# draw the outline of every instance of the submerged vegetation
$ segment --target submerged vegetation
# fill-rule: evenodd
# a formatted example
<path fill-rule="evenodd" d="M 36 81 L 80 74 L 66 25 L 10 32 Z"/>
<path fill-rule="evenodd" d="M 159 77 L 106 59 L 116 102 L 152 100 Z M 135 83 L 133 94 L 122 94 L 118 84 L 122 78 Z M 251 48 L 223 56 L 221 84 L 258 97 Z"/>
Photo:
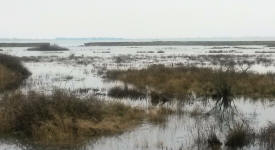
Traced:
<path fill-rule="evenodd" d="M 237 71 L 233 68 L 229 67 L 217 69 L 207 68 L 200 68 L 192 66 L 170 67 L 166 67 L 162 65 L 154 65 L 145 69 L 137 70 L 131 70 L 131 69 L 124 71 L 119 70 L 115 70 L 107 72 L 107 77 L 111 79 L 118 80 L 128 83 L 132 84 L 141 89 L 146 88 L 147 86 L 151 87 L 152 91 L 156 91 L 173 97 L 180 98 L 185 98 L 194 92 L 196 95 L 217 98 L 224 97 L 228 98 L 235 96 L 241 96 L 257 98 L 261 97 L 270 98 L 275 98 L 275 75 L 271 73 L 261 74 L 249 72 L 245 68 L 241 71 Z"/>
<path fill-rule="evenodd" d="M 22 64 L 20 61 L 20 59 L 16 57 L 3 54 L 0 54 L 0 92 L 6 90 L 13 89 L 20 85 L 21 82 L 31 74 Z"/>

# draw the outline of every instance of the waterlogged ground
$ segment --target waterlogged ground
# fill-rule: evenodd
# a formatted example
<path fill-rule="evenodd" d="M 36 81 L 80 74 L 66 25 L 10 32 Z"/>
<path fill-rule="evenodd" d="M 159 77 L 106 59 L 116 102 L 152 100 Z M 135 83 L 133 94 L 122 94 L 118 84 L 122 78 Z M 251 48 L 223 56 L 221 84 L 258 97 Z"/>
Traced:
<path fill-rule="evenodd" d="M 79 44 L 73 43 L 69 44 L 64 45 L 71 50 L 62 52 L 43 52 L 27 51 L 26 48 L 1 48 L 3 53 L 21 57 L 26 67 L 32 72 L 32 76 L 20 87 L 21 90 L 26 91 L 32 90 L 44 92 L 50 92 L 57 88 L 64 88 L 83 96 L 94 95 L 109 100 L 117 100 L 107 96 L 108 90 L 115 86 L 123 86 L 124 84 L 120 82 L 109 81 L 104 77 L 104 73 L 110 69 L 116 69 L 143 68 L 153 64 L 163 64 L 168 66 L 189 65 L 193 65 L 205 67 L 217 67 L 221 64 L 230 62 L 234 62 L 239 70 L 249 68 L 249 71 L 260 72 L 258 73 L 274 72 L 275 68 L 275 49 L 271 47 L 259 46 L 226 46 L 222 47 L 204 46 L 178 46 L 118 47 L 84 47 Z M 179 150 L 184 149 L 207 149 L 201 140 L 211 131 L 215 130 L 219 138 L 223 142 L 229 127 L 236 123 L 247 123 L 256 131 L 265 126 L 270 122 L 275 122 L 274 114 L 275 112 L 275 101 L 271 101 L 262 99 L 257 101 L 244 98 L 239 98 L 234 100 L 232 106 L 225 111 L 221 112 L 211 100 L 209 102 L 201 101 L 181 103 L 175 102 L 164 104 L 165 106 L 179 109 L 180 114 L 170 115 L 166 123 L 158 124 L 153 124 L 145 122 L 135 129 L 116 136 L 93 139 L 88 142 L 84 145 L 73 147 L 72 149 L 111 150 L 135 150 L 146 149 L 150 150 L 165 149 Z M 43 147 L 33 144 L 24 144 L 24 142 L 8 139 L 0 139 L 0 150 L 11 149 L 58 149 L 51 147 Z M 142 100 L 136 100 L 124 99 L 123 102 L 132 105 L 145 107 L 150 107 L 150 100 L 146 98 Z M 265 148 L 255 144 L 251 144 L 243 148 L 256 150 Z M 223 144 L 222 149 L 228 149 Z"/>

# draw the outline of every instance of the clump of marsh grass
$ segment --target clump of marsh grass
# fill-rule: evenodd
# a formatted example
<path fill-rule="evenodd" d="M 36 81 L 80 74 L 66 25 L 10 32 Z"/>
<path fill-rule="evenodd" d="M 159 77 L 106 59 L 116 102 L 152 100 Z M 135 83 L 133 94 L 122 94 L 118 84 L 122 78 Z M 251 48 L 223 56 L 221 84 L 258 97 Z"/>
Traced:
<path fill-rule="evenodd" d="M 163 104 L 169 101 L 171 99 L 168 97 L 171 97 L 171 95 L 163 93 L 158 93 L 153 91 L 152 90 L 150 94 L 151 102 L 154 106 L 155 105 L 159 104 Z"/>
<path fill-rule="evenodd" d="M 3 54 L 0 54 L 0 92 L 6 90 L 13 89 L 19 86 L 21 82 L 31 74 L 22 64 L 19 58 L 17 57 L 12 56 Z"/>
<path fill-rule="evenodd" d="M 211 147 L 213 149 L 218 149 L 222 144 L 222 143 L 218 138 L 215 132 L 212 131 L 208 136 L 207 141 L 207 142 L 210 148 Z"/>
<path fill-rule="evenodd" d="M 275 124 L 273 123 L 269 123 L 268 126 L 260 130 L 259 139 L 262 145 L 266 147 L 266 149 L 270 150 L 275 149 Z"/>
<path fill-rule="evenodd" d="M 234 76 L 235 72 L 234 70 L 229 69 L 223 72 L 221 67 L 214 76 L 215 76 L 215 80 L 213 80 L 213 86 L 214 84 L 213 93 L 211 97 L 215 100 L 216 100 L 216 106 L 222 108 L 226 108 L 230 106 L 231 106 L 231 102 L 233 101 L 234 96 L 232 87 L 234 80 L 232 82 L 231 76 Z"/>
<path fill-rule="evenodd" d="M 197 147 L 199 149 L 209 149 L 216 150 L 220 149 L 222 145 L 223 145 L 221 141 L 218 137 L 214 128 L 210 127 L 212 128 L 203 127 L 197 123 L 199 123 L 200 122 L 196 122 L 195 126 L 197 126 L 196 130 L 194 130 L 194 135 L 196 135 L 193 140 L 194 140 L 194 147 Z"/>
<path fill-rule="evenodd" d="M 130 61 L 131 60 L 131 56 L 127 55 L 121 55 L 113 57 L 115 63 L 126 63 Z"/>
<path fill-rule="evenodd" d="M 0 54 L 0 64 L 4 66 L 10 70 L 17 73 L 21 74 L 22 76 L 26 76 L 30 75 L 30 73 L 23 65 L 20 60 L 20 58 L 13 56 L 2 54 Z"/>
<path fill-rule="evenodd" d="M 174 114 L 172 113 L 176 112 L 171 109 L 163 107 L 158 107 L 156 108 L 149 108 L 148 111 L 148 118 L 151 123 L 156 124 L 165 123 L 163 122 L 167 121 L 169 115 Z"/>
<path fill-rule="evenodd" d="M 118 87 L 115 87 L 111 88 L 108 92 L 108 96 L 116 98 L 126 98 L 137 99 L 141 99 L 146 97 L 146 94 L 135 89 L 129 89 L 126 85 L 124 88 L 120 87 L 116 86 Z"/>
<path fill-rule="evenodd" d="M 145 111 L 118 103 L 109 103 L 100 101 L 93 97 L 81 99 L 74 95 L 60 90 L 55 90 L 52 95 L 47 95 L 31 92 L 24 94 L 20 92 L 14 93 L 10 93 L 4 96 L 0 103 L 0 134 L 23 138 L 28 138 L 43 144 L 62 144 L 66 143 L 70 144 L 76 142 L 82 141 L 89 137 L 94 137 L 102 135 L 108 135 L 118 133 L 133 127 L 145 118 L 146 114 Z"/>
<path fill-rule="evenodd" d="M 233 67 L 229 69 L 224 69 L 202 68 L 191 66 L 167 67 L 160 65 L 152 65 L 147 68 L 139 70 L 135 70 L 131 69 L 127 70 L 118 70 L 108 71 L 106 76 L 110 79 L 118 80 L 135 85 L 138 88 L 143 89 L 147 87 L 151 87 L 156 91 L 163 93 L 168 93 L 174 97 L 181 99 L 186 99 L 190 94 L 194 93 L 198 96 L 207 97 L 220 98 L 227 98 L 229 103 L 233 96 L 235 97 L 242 96 L 256 98 L 262 97 L 269 98 L 275 98 L 275 82 L 273 82 L 275 75 L 273 74 L 261 74 L 249 72 L 245 69 L 242 71 L 236 71 Z"/>
<path fill-rule="evenodd" d="M 252 142 L 254 135 L 253 130 L 248 127 L 244 125 L 237 124 L 234 128 L 230 129 L 228 135 L 227 133 L 225 144 L 226 146 L 236 148 L 240 148 L 249 144 Z"/>

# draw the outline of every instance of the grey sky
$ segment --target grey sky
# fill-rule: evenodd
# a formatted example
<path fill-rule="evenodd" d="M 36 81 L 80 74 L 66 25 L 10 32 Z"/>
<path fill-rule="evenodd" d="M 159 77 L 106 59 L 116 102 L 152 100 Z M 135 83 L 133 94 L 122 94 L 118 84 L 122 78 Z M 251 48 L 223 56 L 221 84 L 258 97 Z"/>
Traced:
<path fill-rule="evenodd" d="M 221 37 L 258 36 L 275 36 L 275 0 L 0 0 L 0 37 L 35 38 L 68 37 L 114 37 L 137 38 L 162 38 L 197 37 Z"/>

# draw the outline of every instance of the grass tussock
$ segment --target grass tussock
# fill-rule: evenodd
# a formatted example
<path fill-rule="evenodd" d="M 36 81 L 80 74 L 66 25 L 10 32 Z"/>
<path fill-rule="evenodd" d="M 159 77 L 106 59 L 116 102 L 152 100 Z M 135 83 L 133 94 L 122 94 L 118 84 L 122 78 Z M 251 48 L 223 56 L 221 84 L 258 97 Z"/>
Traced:
<path fill-rule="evenodd" d="M 171 109 L 163 107 L 158 107 L 160 108 L 150 108 L 148 111 L 148 119 L 151 123 L 156 124 L 158 124 L 166 122 L 168 118 L 168 116 L 176 112 Z"/>
<path fill-rule="evenodd" d="M 210 148 L 211 147 L 213 149 L 219 149 L 221 147 L 222 143 L 218 138 L 216 134 L 217 133 L 212 132 L 208 135 L 207 142 Z"/>
<path fill-rule="evenodd" d="M 247 145 L 251 143 L 253 139 L 253 131 L 244 125 L 237 125 L 232 129 L 231 129 L 226 137 L 225 145 L 229 147 L 238 148 L 240 148 Z"/>
<path fill-rule="evenodd" d="M 137 70 L 128 70 L 124 71 L 116 70 L 107 72 L 107 77 L 114 80 L 120 80 L 124 82 L 132 84 L 139 88 L 143 89 L 147 86 L 151 87 L 155 90 L 162 93 L 168 93 L 174 97 L 183 98 L 189 95 L 193 92 L 200 96 L 211 96 L 215 98 L 224 97 L 229 99 L 233 96 L 243 96 L 256 98 L 260 97 L 273 98 L 275 97 L 275 74 L 270 73 L 264 74 L 260 74 L 244 71 L 246 72 L 238 71 L 234 70 L 234 68 L 225 69 L 221 69 L 201 68 L 189 66 L 184 66 L 172 68 L 161 65 L 154 65 L 145 69 Z"/>
<path fill-rule="evenodd" d="M 111 88 L 108 92 L 108 96 L 116 98 L 126 98 L 137 99 L 141 99 L 146 97 L 146 94 L 135 89 L 129 89 L 127 86 L 123 88 L 121 87 L 115 87 Z"/>
<path fill-rule="evenodd" d="M 6 90 L 12 89 L 17 87 L 22 81 L 30 75 L 30 73 L 22 64 L 19 58 L 3 54 L 0 54 L 0 92 Z"/>
<path fill-rule="evenodd" d="M 63 144 L 67 143 L 70 144 L 76 142 L 82 141 L 88 137 L 93 137 L 118 133 L 133 127 L 143 120 L 146 115 L 145 111 L 118 103 L 109 103 L 100 101 L 92 97 L 84 99 L 80 99 L 75 96 L 59 90 L 50 95 L 47 95 L 31 92 L 25 95 L 20 92 L 4 96 L 0 103 L 0 133 L 3 135 L 13 136 L 21 138 L 28 138 L 43 144 Z"/>
<path fill-rule="evenodd" d="M 266 148 L 266 149 L 270 150 L 275 149 L 275 124 L 273 123 L 268 123 L 270 124 L 266 127 L 262 129 L 261 130 L 259 135 L 259 139 L 262 145 L 263 144 Z"/>

